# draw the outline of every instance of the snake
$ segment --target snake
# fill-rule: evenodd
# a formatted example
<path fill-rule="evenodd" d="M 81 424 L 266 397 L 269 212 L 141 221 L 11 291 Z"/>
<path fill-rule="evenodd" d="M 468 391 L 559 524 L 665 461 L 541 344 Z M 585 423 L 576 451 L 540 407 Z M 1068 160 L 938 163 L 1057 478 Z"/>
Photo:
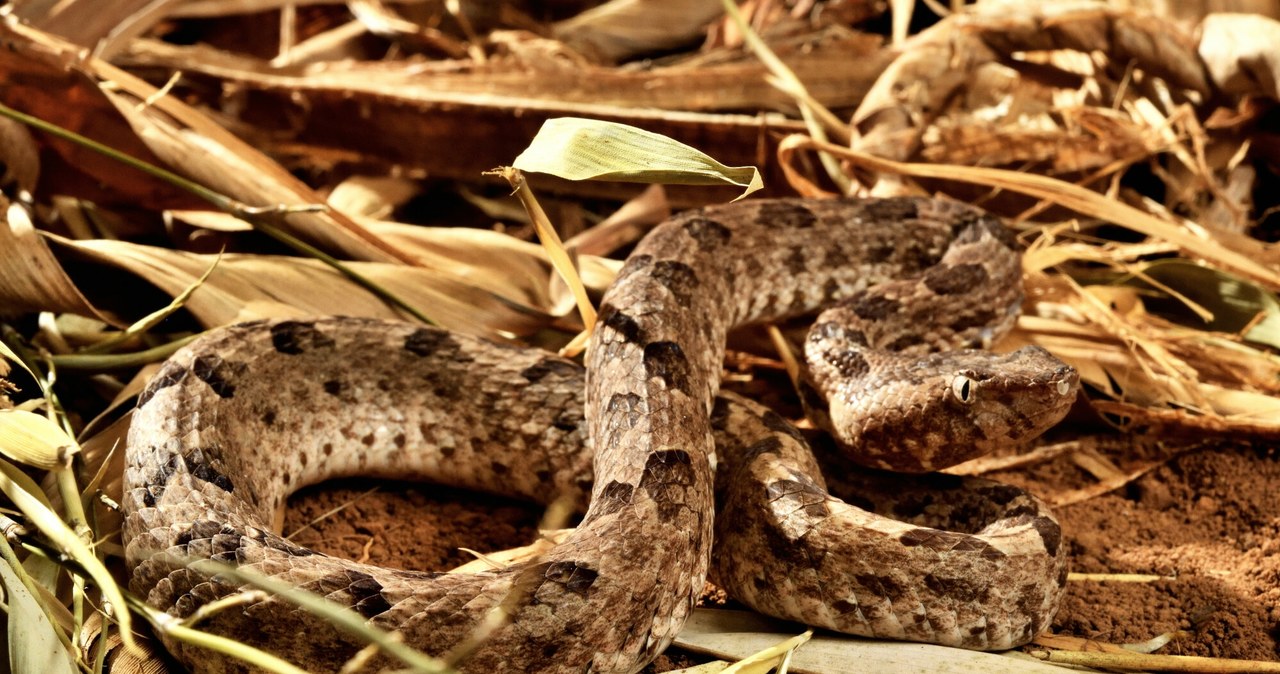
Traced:
<path fill-rule="evenodd" d="M 128 436 L 122 505 L 126 565 L 132 591 L 176 618 L 199 618 L 198 628 L 263 649 L 310 671 L 336 671 L 359 652 L 367 672 L 404 664 L 354 635 L 274 592 L 247 594 L 246 574 L 326 597 L 367 623 L 466 672 L 636 672 L 669 646 L 694 608 L 709 573 L 732 597 L 761 612 L 853 634 L 996 651 L 1025 643 L 1050 625 L 1066 581 L 1062 529 L 1042 501 L 1008 485 L 929 472 L 996 448 L 1023 446 L 1063 418 L 1080 388 L 1076 371 L 1036 345 L 997 355 L 988 350 L 1016 321 L 1023 298 L 1018 240 L 1001 219 L 969 205 L 927 197 L 749 200 L 678 213 L 643 237 L 603 296 L 584 365 L 543 351 L 416 324 L 352 317 L 262 320 L 210 330 L 166 361 L 139 395 Z M 543 502 L 570 497 L 587 508 L 569 537 L 535 559 L 479 573 L 442 573 L 385 568 L 324 555 L 279 535 L 286 497 L 302 486 L 350 475 L 426 480 Z M 808 362 L 798 395 L 836 442 L 809 442 L 783 416 L 719 388 L 729 330 L 735 327 L 814 315 L 823 309 L 803 343 Z M 160 631 L 167 650 L 199 674 L 261 671 L 254 665 Z M 847 466 L 824 479 L 814 451 L 822 450 Z"/>

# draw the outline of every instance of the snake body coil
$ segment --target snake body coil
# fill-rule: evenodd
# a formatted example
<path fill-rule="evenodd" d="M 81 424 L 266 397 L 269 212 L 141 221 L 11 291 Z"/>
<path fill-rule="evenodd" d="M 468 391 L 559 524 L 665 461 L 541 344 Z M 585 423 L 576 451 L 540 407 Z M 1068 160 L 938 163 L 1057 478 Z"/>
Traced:
<path fill-rule="evenodd" d="M 604 297 L 583 380 L 581 366 L 541 352 L 498 345 L 430 328 L 351 318 L 248 323 L 212 332 L 171 358 L 142 393 L 130 432 L 124 497 L 126 554 L 133 588 L 154 605 L 181 617 L 239 589 L 239 583 L 188 562 L 218 560 L 326 596 L 429 653 L 444 654 L 463 643 L 499 604 L 513 614 L 459 663 L 465 671 L 636 671 L 664 649 L 682 627 L 707 576 L 714 526 L 721 549 L 714 573 L 731 593 L 761 610 L 851 632 L 980 648 L 1006 648 L 1028 640 L 1051 620 L 1066 573 L 1058 526 L 1033 497 L 991 483 L 932 479 L 931 490 L 903 488 L 879 505 L 905 521 L 888 520 L 830 497 L 806 447 L 780 418 L 750 402 L 716 397 L 726 332 L 733 326 L 804 314 L 844 300 L 818 321 L 808 341 L 811 387 L 828 395 L 829 406 L 806 394 L 834 432 L 863 446 L 862 463 L 915 471 L 935 469 L 1001 443 L 1026 442 L 1060 419 L 1077 391 L 1076 373 L 1038 348 L 997 356 L 968 350 L 989 343 L 1012 323 L 1020 298 L 1017 254 L 999 221 L 972 208 L 927 199 L 755 201 L 681 214 L 646 236 Z M 335 476 L 419 477 L 544 501 L 558 493 L 591 493 L 589 510 L 573 535 L 537 561 L 489 573 L 455 575 L 384 569 L 315 553 L 279 537 L 272 525 L 291 491 Z M 281 600 L 269 599 L 215 613 L 201 627 L 262 647 L 315 671 L 334 671 L 364 645 Z M 244 664 L 171 641 L 167 647 L 197 672 L 249 671 Z M 716 447 L 730 468 L 719 477 L 722 517 L 713 522 Z M 865 482 L 843 490 L 860 507 L 875 487 Z M 966 533 L 927 528 L 938 521 Z"/>

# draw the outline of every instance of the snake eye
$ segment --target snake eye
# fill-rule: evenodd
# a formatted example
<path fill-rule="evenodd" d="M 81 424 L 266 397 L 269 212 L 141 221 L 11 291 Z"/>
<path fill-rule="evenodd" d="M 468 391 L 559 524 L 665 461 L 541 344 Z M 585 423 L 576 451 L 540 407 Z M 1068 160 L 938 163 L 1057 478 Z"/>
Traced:
<path fill-rule="evenodd" d="M 951 382 L 950 390 L 953 396 L 960 402 L 967 405 L 972 404 L 975 400 L 973 393 L 973 380 L 964 375 L 956 375 Z"/>

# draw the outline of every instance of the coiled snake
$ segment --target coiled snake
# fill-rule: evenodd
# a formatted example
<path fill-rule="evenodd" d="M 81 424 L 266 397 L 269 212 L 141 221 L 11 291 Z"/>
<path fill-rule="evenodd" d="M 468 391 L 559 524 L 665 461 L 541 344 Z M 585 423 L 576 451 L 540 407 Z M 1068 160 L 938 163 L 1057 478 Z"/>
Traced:
<path fill-rule="evenodd" d="M 429 653 L 447 654 L 499 605 L 512 616 L 459 663 L 465 671 L 635 671 L 661 652 L 679 631 L 704 585 L 716 533 L 715 577 L 731 594 L 762 611 L 854 633 L 996 650 L 1024 643 L 1051 621 L 1066 573 L 1058 525 L 1037 500 L 1008 486 L 938 477 L 884 491 L 879 477 L 845 486 L 852 504 L 892 511 L 905 522 L 885 518 L 829 497 L 808 449 L 783 419 L 751 402 L 716 395 L 728 329 L 802 314 L 844 300 L 818 320 L 805 345 L 812 363 L 804 397 L 834 433 L 862 448 L 862 463 L 921 473 L 1005 444 L 1027 442 L 1063 417 L 1078 388 L 1076 372 L 1034 346 L 1001 356 L 975 351 L 1009 329 L 1021 302 L 1019 256 L 1000 221 L 968 206 L 921 198 L 880 200 L 760 200 L 684 213 L 653 230 L 639 245 L 605 295 L 583 375 L 582 366 L 541 352 L 495 344 L 432 328 L 353 318 L 248 323 L 214 331 L 178 353 L 158 372 L 137 402 L 127 452 L 124 537 L 132 587 L 150 603 L 181 617 L 240 588 L 238 582 L 186 567 L 190 559 L 218 559 L 326 596 Z M 423 478 L 544 501 L 559 493 L 590 493 L 590 506 L 573 536 L 534 562 L 481 574 L 441 574 L 378 568 L 316 553 L 281 538 L 271 526 L 289 492 L 310 483 L 352 474 Z M 216 612 L 201 627 L 272 651 L 310 670 L 333 671 L 364 645 L 282 600 L 269 599 Z M 168 648 L 197 672 L 249 671 L 244 664 L 174 641 Z M 720 471 L 720 514 L 713 520 L 716 448 L 729 469 Z M 936 521 L 961 531 L 927 528 Z M 595 456 L 581 450 L 588 436 Z"/>

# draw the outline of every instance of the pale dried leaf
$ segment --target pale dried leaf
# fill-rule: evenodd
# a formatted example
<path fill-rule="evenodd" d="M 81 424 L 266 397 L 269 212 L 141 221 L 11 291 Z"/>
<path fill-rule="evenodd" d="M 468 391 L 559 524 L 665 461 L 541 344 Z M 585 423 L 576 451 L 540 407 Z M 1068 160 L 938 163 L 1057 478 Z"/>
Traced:
<path fill-rule="evenodd" d="M 227 254 L 207 280 L 192 295 L 184 307 L 204 325 L 210 327 L 251 318 L 308 315 L 347 315 L 394 318 L 401 316 L 371 292 L 319 261 L 292 257 Z M 431 269 L 388 263 L 347 263 L 352 270 L 415 306 L 444 326 L 475 334 L 493 334 L 498 331 L 525 335 L 545 326 L 549 317 L 527 297 L 503 297 L 483 287 Z M 129 271 L 173 296 L 182 292 L 205 273 L 215 257 L 116 241 L 101 240 L 69 241 L 50 236 L 51 240 L 101 264 Z M 250 306 L 257 311 L 245 314 Z"/>
<path fill-rule="evenodd" d="M 604 62 L 618 62 L 640 54 L 669 50 L 695 41 L 702 36 L 707 24 L 722 14 L 720 0 L 611 0 L 567 20 L 560 22 L 552 28 L 555 36 L 574 49 Z"/>
<path fill-rule="evenodd" d="M 6 251 L 0 258 L 0 304 L 6 313 L 47 311 L 76 313 L 96 317 L 107 322 L 112 322 L 88 302 L 65 272 L 21 207 L 15 204 L 10 206 L 6 220 L 0 224 L 0 251 Z"/>
<path fill-rule="evenodd" d="M 403 178 L 374 176 L 354 176 L 339 183 L 328 195 L 327 202 L 331 207 L 352 217 L 360 216 L 385 220 L 395 208 L 403 204 L 421 190 L 417 183 Z"/>
<path fill-rule="evenodd" d="M 1226 94 L 1262 96 L 1274 99 L 1280 96 L 1280 50 L 1276 49 L 1280 41 L 1280 22 L 1272 18 L 1261 17 L 1255 14 L 1237 14 L 1224 13 L 1207 15 L 1200 27 L 1199 56 L 1203 61 L 1211 79 Z"/>
<path fill-rule="evenodd" d="M 888 674 L 1061 674 L 1063 669 L 1021 656 L 1007 656 L 922 644 L 885 642 L 821 634 L 815 636 L 794 652 L 789 671 L 801 674 L 842 674 L 849 671 L 850 663 L 857 663 L 858 670 Z M 682 648 L 728 660 L 735 661 L 776 645 L 781 641 L 795 636 L 794 624 L 771 620 L 749 612 L 699 608 L 695 610 L 674 643 Z"/>

